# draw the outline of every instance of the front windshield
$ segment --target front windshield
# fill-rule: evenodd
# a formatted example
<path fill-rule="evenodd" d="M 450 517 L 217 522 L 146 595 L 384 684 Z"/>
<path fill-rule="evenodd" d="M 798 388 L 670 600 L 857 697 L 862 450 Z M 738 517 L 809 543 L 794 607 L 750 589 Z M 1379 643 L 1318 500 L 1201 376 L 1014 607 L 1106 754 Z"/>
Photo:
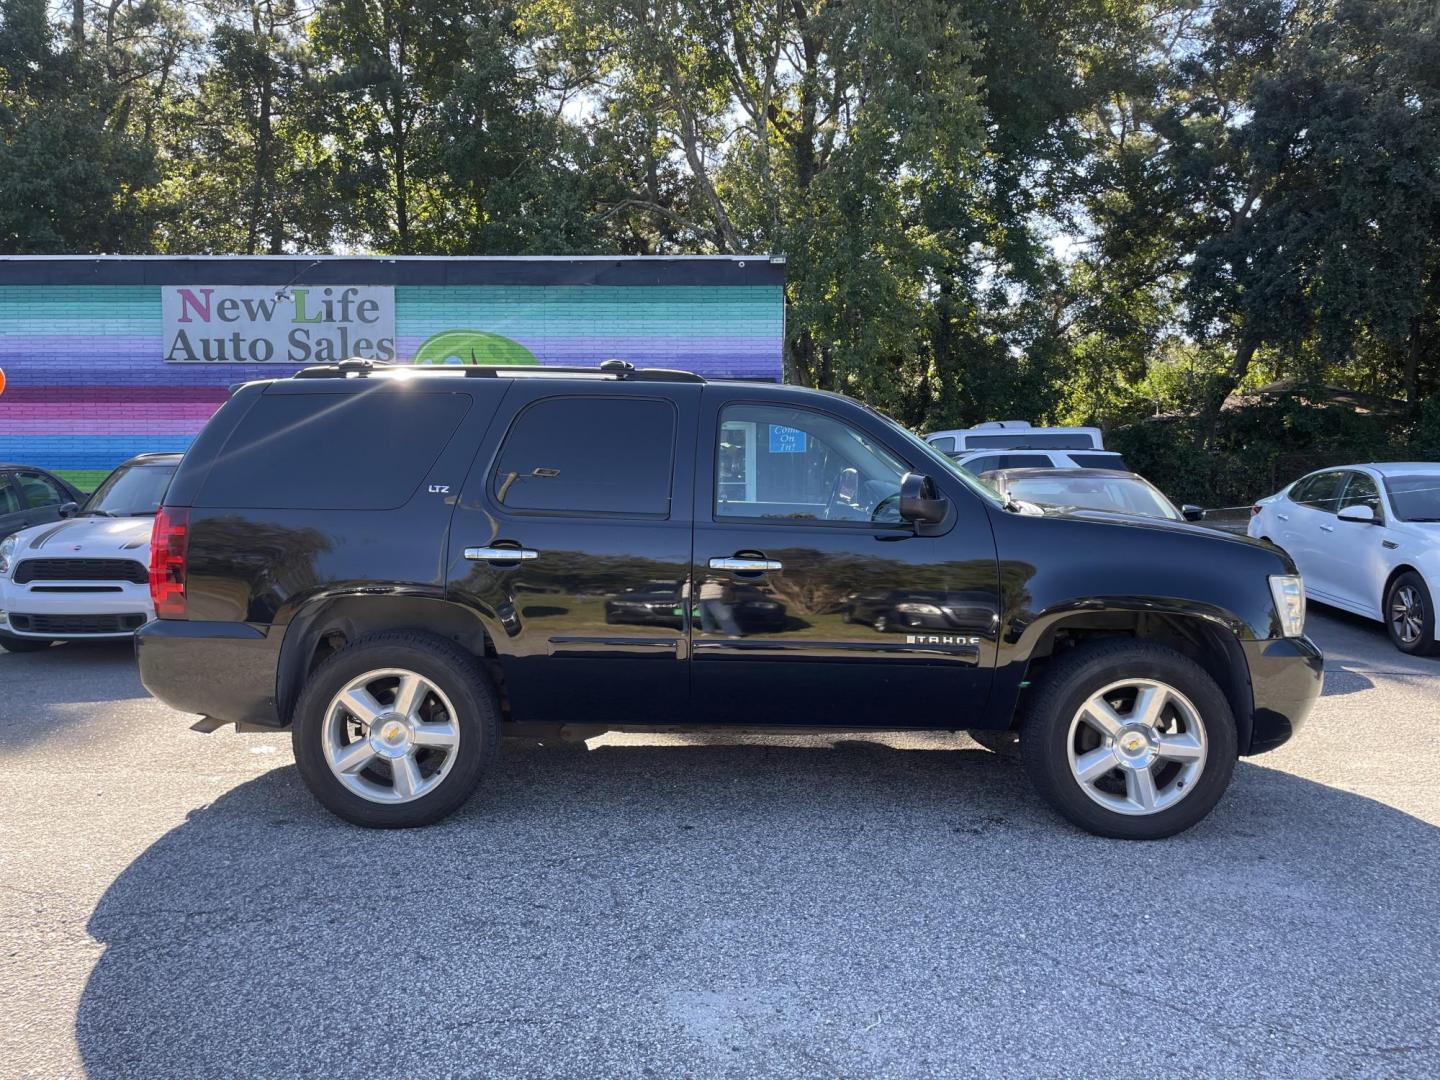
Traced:
<path fill-rule="evenodd" d="M 1414 522 L 1440 522 L 1440 474 L 1417 474 L 1385 477 L 1385 482 L 1396 519 Z"/>
<path fill-rule="evenodd" d="M 962 468 L 958 463 L 879 410 L 865 405 L 867 410 L 885 422 L 897 435 L 926 460 L 938 466 L 940 471 L 956 478 L 969 489 L 992 504 L 1003 505 L 1004 501 L 993 488 Z"/>
<path fill-rule="evenodd" d="M 105 516 L 122 517 L 152 515 L 157 513 L 175 470 L 175 465 L 124 466 L 112 472 L 87 501 L 81 513 Z"/>
<path fill-rule="evenodd" d="M 1137 478 L 1075 475 L 1012 478 L 1007 479 L 1007 487 L 1012 498 L 1048 506 L 1108 511 L 1169 520 L 1182 520 L 1182 516 L 1165 497 L 1145 481 Z"/>

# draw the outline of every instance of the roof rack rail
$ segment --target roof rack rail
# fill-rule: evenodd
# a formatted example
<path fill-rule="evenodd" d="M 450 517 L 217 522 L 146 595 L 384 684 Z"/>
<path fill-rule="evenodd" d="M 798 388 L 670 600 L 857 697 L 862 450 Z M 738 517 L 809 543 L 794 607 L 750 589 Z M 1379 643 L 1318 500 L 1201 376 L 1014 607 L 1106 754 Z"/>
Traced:
<path fill-rule="evenodd" d="M 703 376 L 687 371 L 656 368 L 639 368 L 626 360 L 610 359 L 600 363 L 598 367 L 558 365 L 487 365 L 483 364 L 447 365 L 431 370 L 460 371 L 465 377 L 482 378 L 535 375 L 599 375 L 630 381 L 705 383 Z M 333 364 L 307 367 L 296 372 L 291 378 L 323 378 L 364 377 L 371 374 L 398 371 L 424 372 L 426 365 L 416 366 L 352 357 Z"/>

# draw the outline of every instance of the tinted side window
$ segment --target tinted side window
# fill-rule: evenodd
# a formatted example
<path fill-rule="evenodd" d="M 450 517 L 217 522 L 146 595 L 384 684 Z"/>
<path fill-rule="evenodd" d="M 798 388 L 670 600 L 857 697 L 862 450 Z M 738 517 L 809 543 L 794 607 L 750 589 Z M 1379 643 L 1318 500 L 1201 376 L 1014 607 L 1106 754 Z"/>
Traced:
<path fill-rule="evenodd" d="M 1048 454 L 1023 453 L 983 455 L 966 461 L 962 466 L 969 472 L 978 476 L 985 472 L 1004 469 L 1038 467 L 1042 468 L 1051 466 L 1053 462 Z"/>
<path fill-rule="evenodd" d="M 496 459 L 492 490 L 497 501 L 512 509 L 560 512 L 668 516 L 670 509 L 676 415 L 670 402 L 650 399 L 566 397 L 543 399 L 525 408 L 514 422 Z"/>
<path fill-rule="evenodd" d="M 1068 457 L 1078 466 L 1085 468 L 1102 468 L 1122 470 L 1128 469 L 1121 455 L 1114 453 L 1091 454 L 1077 453 L 1071 452 Z"/>
<path fill-rule="evenodd" d="M 715 509 L 716 517 L 765 519 L 780 522 L 836 521 L 898 523 L 898 493 L 905 466 L 866 435 L 833 416 L 804 409 L 757 405 L 729 405 L 723 410 L 718 435 Z"/>
<path fill-rule="evenodd" d="M 15 475 L 24 498 L 29 508 L 33 509 L 57 505 L 65 501 L 66 497 L 59 488 L 50 478 L 35 472 L 20 471 Z"/>
<path fill-rule="evenodd" d="M 1082 433 L 1073 434 L 1063 433 L 1028 433 L 1023 429 L 1015 429 L 1006 434 L 966 436 L 966 444 L 969 449 L 1008 448 L 1096 449 L 1093 437 Z"/>
<path fill-rule="evenodd" d="M 215 460 L 196 502 L 198 506 L 231 508 L 392 509 L 407 503 L 471 407 L 468 394 L 423 392 L 410 387 L 382 384 L 358 393 L 265 394 L 258 399 L 238 425 Z"/>
<path fill-rule="evenodd" d="M 1348 475 L 1343 470 L 1318 474 L 1304 482 L 1303 488 L 1299 486 L 1292 495 L 1293 500 L 1316 509 L 1331 513 L 1337 512 L 1340 492 Z"/>
<path fill-rule="evenodd" d="M 930 440 L 930 444 L 938 450 L 947 453 L 956 450 L 956 441 L 954 437 L 948 436 L 946 437 L 940 437 Z"/>
<path fill-rule="evenodd" d="M 1356 472 L 1350 474 L 1349 482 L 1339 503 L 1339 509 L 1355 505 L 1369 506 L 1378 520 L 1382 515 L 1382 511 L 1378 487 L 1372 477 L 1368 474 Z"/>
<path fill-rule="evenodd" d="M 12 486 L 10 478 L 7 474 L 0 473 L 0 515 L 19 513 L 21 505 L 18 489 Z"/>
<path fill-rule="evenodd" d="M 1001 469 L 1030 468 L 1035 467 L 1049 467 L 1054 463 L 1048 454 L 1003 454 L 998 456 L 999 465 L 994 467 Z"/>

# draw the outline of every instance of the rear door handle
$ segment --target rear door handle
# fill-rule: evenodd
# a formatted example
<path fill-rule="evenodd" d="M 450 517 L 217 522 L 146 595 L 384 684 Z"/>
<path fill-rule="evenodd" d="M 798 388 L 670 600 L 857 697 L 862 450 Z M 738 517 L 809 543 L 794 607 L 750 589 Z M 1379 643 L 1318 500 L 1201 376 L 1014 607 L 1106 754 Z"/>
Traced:
<path fill-rule="evenodd" d="M 478 561 L 501 562 L 510 562 L 528 560 L 532 560 L 538 557 L 538 551 L 530 549 L 498 547 L 469 547 L 464 549 L 464 557 L 469 560 Z"/>
<path fill-rule="evenodd" d="M 1277 513 L 1276 516 L 1279 520 L 1283 521 L 1287 521 L 1289 520 L 1287 515 Z"/>
<path fill-rule="evenodd" d="M 1322 524 L 1318 527 L 1323 531 L 1330 532 L 1334 532 L 1334 526 Z"/>
<path fill-rule="evenodd" d="M 733 557 L 715 557 L 710 559 L 708 564 L 711 569 L 738 572 L 751 572 L 778 571 L 783 569 L 783 564 L 777 560 L 761 558 L 732 556 Z"/>

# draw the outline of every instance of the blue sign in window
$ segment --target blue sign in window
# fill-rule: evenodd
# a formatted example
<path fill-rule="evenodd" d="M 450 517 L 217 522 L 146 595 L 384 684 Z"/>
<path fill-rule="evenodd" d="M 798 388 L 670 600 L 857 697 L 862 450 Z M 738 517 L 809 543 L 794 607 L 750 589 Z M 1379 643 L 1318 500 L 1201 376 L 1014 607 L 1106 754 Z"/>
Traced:
<path fill-rule="evenodd" d="M 803 430 L 785 426 L 771 424 L 769 428 L 769 453 L 805 453 L 807 449 L 807 433 Z"/>

